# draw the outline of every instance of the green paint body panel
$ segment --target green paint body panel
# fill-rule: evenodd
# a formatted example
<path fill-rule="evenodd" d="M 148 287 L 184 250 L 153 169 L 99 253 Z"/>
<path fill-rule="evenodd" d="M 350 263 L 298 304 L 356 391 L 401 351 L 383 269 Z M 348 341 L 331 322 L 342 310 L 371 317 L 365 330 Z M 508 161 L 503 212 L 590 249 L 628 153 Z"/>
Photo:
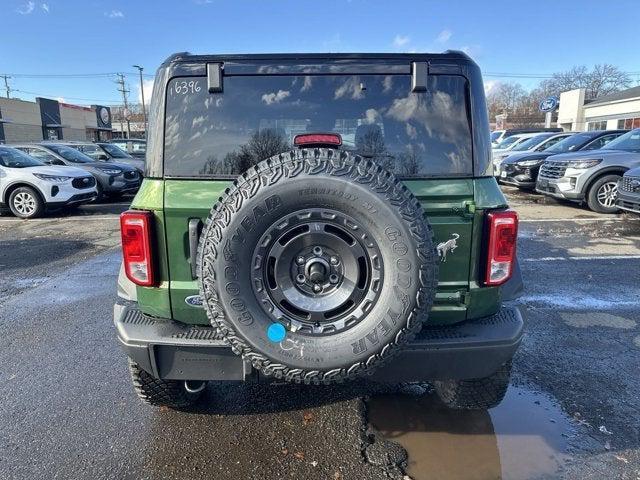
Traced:
<path fill-rule="evenodd" d="M 155 253 L 155 264 L 160 282 L 158 287 L 153 288 L 137 286 L 137 297 L 140 308 L 144 313 L 154 316 L 165 318 L 171 318 L 172 312 L 169 291 L 169 281 L 170 275 L 167 252 L 171 250 L 167 248 L 165 233 L 166 229 L 163 207 L 164 201 L 164 180 L 144 179 L 141 186 L 134 199 L 131 206 L 132 209 L 148 210 L 154 212 L 154 227 L 155 233 L 152 246 Z"/>
<path fill-rule="evenodd" d="M 446 241 L 457 236 L 457 248 L 441 261 L 438 290 L 430 319 L 434 324 L 450 324 L 495 313 L 500 307 L 499 288 L 481 287 L 480 280 L 484 258 L 482 239 L 485 209 L 506 207 L 507 203 L 495 180 L 491 178 L 465 179 L 409 180 L 405 182 L 420 202 L 433 228 L 436 244 Z M 138 301 L 142 310 L 149 315 L 173 319 L 189 324 L 208 324 L 204 309 L 189 306 L 185 301 L 186 297 L 199 294 L 197 282 L 192 278 L 188 237 L 188 224 L 191 219 L 205 220 L 211 208 L 229 185 L 230 181 L 194 180 L 165 180 L 145 179 L 132 204 L 132 208 L 153 211 L 155 215 L 155 239 L 157 250 L 156 265 L 161 284 L 157 288 L 137 287 Z"/>
<path fill-rule="evenodd" d="M 506 207 L 506 202 L 494 178 L 464 179 L 438 179 L 404 181 L 419 200 L 433 228 L 436 244 L 452 239 L 457 235 L 457 248 L 440 262 L 439 286 L 430 319 L 433 324 L 450 324 L 495 313 L 500 307 L 499 289 L 482 287 L 479 282 L 483 262 L 482 240 L 484 209 Z M 227 181 L 166 179 L 162 180 L 145 179 L 131 207 L 150 210 L 156 213 L 157 257 L 161 283 L 157 288 L 138 287 L 138 302 L 145 313 L 191 324 L 208 324 L 204 310 L 186 304 L 185 297 L 198 294 L 197 281 L 192 278 L 188 237 L 188 224 L 191 219 L 205 220 L 212 206 L 231 183 Z"/>

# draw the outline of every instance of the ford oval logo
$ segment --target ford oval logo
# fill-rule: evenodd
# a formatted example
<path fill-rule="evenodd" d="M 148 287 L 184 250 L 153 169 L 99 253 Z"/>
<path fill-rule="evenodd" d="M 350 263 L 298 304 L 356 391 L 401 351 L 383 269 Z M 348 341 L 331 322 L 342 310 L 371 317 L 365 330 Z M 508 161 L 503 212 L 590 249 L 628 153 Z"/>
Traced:
<path fill-rule="evenodd" d="M 203 301 L 201 296 L 199 295 L 193 295 L 185 298 L 185 303 L 193 307 L 201 308 L 203 305 Z"/>
<path fill-rule="evenodd" d="M 539 106 L 539 110 L 543 112 L 550 112 L 555 110 L 559 105 L 559 101 L 558 97 L 552 96 L 547 98 L 540 102 Z"/>

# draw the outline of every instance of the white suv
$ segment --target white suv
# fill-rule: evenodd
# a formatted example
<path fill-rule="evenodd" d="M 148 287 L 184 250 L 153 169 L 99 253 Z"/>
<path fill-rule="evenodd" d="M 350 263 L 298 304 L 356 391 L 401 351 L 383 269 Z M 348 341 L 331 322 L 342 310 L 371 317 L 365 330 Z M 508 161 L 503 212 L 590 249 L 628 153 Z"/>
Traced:
<path fill-rule="evenodd" d="M 0 209 L 9 208 L 14 215 L 23 218 L 33 218 L 39 216 L 47 209 L 52 209 L 77 204 L 89 202 L 97 198 L 96 183 L 95 178 L 84 170 L 67 166 L 48 166 L 31 157 L 17 149 L 0 145 Z"/>

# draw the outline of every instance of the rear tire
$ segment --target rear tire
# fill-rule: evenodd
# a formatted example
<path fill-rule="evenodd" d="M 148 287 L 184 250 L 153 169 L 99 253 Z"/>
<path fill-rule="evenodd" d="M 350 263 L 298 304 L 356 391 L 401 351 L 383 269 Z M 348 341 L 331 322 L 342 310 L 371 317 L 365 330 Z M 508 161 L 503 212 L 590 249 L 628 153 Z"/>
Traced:
<path fill-rule="evenodd" d="M 615 204 L 615 200 L 617 196 L 617 184 L 621 177 L 622 176 L 613 174 L 603 176 L 596 180 L 591 186 L 587 194 L 587 203 L 590 209 L 595 212 L 613 214 L 619 211 Z"/>
<path fill-rule="evenodd" d="M 447 380 L 434 382 L 434 387 L 441 401 L 448 407 L 453 409 L 472 410 L 485 410 L 497 406 L 503 399 L 508 388 L 511 370 L 511 360 L 501 366 L 499 370 L 491 376 L 477 379 L 461 380 Z"/>
<path fill-rule="evenodd" d="M 164 406 L 177 409 L 182 409 L 193 405 L 201 398 L 204 388 L 199 388 L 202 382 L 194 382 L 193 389 L 199 391 L 192 392 L 188 391 L 184 381 L 157 379 L 139 367 L 140 366 L 129 358 L 129 369 L 135 392 L 142 401 L 147 404 L 157 406 Z"/>
<path fill-rule="evenodd" d="M 9 207 L 12 213 L 17 217 L 27 219 L 39 217 L 44 213 L 45 207 L 44 202 L 38 192 L 34 189 L 30 187 L 19 187 L 14 190 L 9 197 Z"/>

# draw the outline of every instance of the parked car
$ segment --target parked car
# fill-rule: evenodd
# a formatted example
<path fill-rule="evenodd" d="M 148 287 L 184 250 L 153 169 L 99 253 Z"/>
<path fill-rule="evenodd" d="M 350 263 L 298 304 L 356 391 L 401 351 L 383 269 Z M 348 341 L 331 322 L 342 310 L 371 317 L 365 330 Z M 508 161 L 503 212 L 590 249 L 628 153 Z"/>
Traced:
<path fill-rule="evenodd" d="M 76 149 L 95 160 L 95 161 L 110 162 L 117 162 L 129 165 L 137 169 L 142 176 L 144 169 L 144 160 L 133 157 L 114 144 L 106 143 L 74 142 L 64 143 L 64 144 Z"/>
<path fill-rule="evenodd" d="M 146 154 L 146 140 L 138 139 L 111 139 L 108 143 L 114 144 L 131 155 L 137 158 L 144 158 Z"/>
<path fill-rule="evenodd" d="M 138 396 L 147 404 L 181 408 L 197 402 L 209 381 L 255 381 L 265 374 L 281 381 L 323 385 L 368 376 L 383 381 L 433 381 L 435 391 L 449 408 L 488 409 L 502 401 L 509 383 L 511 360 L 521 340 L 523 323 L 517 306 L 501 303 L 523 288 L 515 254 L 518 223 L 494 179 L 481 176 L 492 165 L 486 143 L 489 132 L 480 68 L 464 53 L 436 54 L 373 54 L 192 56 L 180 53 L 164 62 L 157 73 L 157 98 L 163 107 L 150 109 L 151 135 L 158 140 L 147 154 L 147 175 L 129 210 L 121 215 L 123 257 L 114 322 L 118 338 L 129 359 L 131 380 Z M 370 122 L 351 95 L 336 95 L 336 88 L 361 91 L 366 86 L 367 117 L 373 112 L 391 112 Z M 254 92 L 285 90 L 292 92 L 276 109 Z M 292 139 L 275 125 L 281 117 L 306 128 Z M 232 58 L 237 69 L 249 75 L 224 79 L 221 65 Z M 314 72 L 312 88 L 290 88 L 292 82 L 304 82 L 312 62 Z M 351 72 L 368 71 L 369 75 L 335 73 L 335 64 L 349 60 Z M 421 109 L 397 105 L 406 98 L 420 100 Z M 189 98 L 173 94 L 186 84 L 190 82 Z M 394 75 L 392 85 L 387 80 L 401 62 L 405 73 Z M 386 147 L 376 156 L 371 140 Z M 458 207 L 467 203 L 474 207 L 463 214 Z M 214 113 L 207 107 L 224 98 Z M 283 65 L 291 76 L 278 75 Z M 436 297 L 439 308 L 430 309 Z"/>
<path fill-rule="evenodd" d="M 616 206 L 620 209 L 640 214 L 640 167 L 626 171 L 622 178 L 618 183 Z"/>
<path fill-rule="evenodd" d="M 494 175 L 499 177 L 500 171 L 500 167 L 503 161 L 510 156 L 517 153 L 527 152 L 535 152 L 542 151 L 554 145 L 560 141 L 574 134 L 576 132 L 565 132 L 561 133 L 547 132 L 548 133 L 528 134 L 529 135 L 533 135 L 521 141 L 511 149 L 498 153 L 494 150 L 492 153 L 492 161 L 494 169 Z"/>
<path fill-rule="evenodd" d="M 640 166 L 640 129 L 635 129 L 620 136 L 601 149 L 593 151 L 582 151 L 574 153 L 553 156 L 547 159 L 541 167 L 536 187 L 538 192 L 558 198 L 579 202 L 586 202 L 591 210 L 602 213 L 614 213 L 618 210 L 616 200 L 619 182 L 626 171 Z"/>
<path fill-rule="evenodd" d="M 91 173 L 97 180 L 98 199 L 102 199 L 106 196 L 115 197 L 128 193 L 137 191 L 141 183 L 141 176 L 137 169 L 123 163 L 97 161 L 77 150 L 61 143 L 44 142 L 37 144 L 23 144 L 13 145 L 17 148 L 47 164 L 75 166 Z"/>
<path fill-rule="evenodd" d="M 492 155 L 499 154 L 511 150 L 524 141 L 536 135 L 535 133 L 528 133 L 526 134 L 517 134 L 506 138 L 498 144 L 492 146 Z"/>
<path fill-rule="evenodd" d="M 529 190 L 535 189 L 540 167 L 547 158 L 554 155 L 571 152 L 598 150 L 621 135 L 627 132 L 626 130 L 603 130 L 577 133 L 562 140 L 550 147 L 540 152 L 526 152 L 511 155 L 502 162 L 499 179 L 500 183 L 516 186 L 522 189 Z"/>
<path fill-rule="evenodd" d="M 97 196 L 96 183 L 95 178 L 84 170 L 77 168 L 65 166 L 50 166 L 45 164 L 17 149 L 0 145 L 0 209 L 4 210 L 8 207 L 15 216 L 23 218 L 33 218 L 42 215 L 45 211 L 89 202 L 94 200 Z"/>
<path fill-rule="evenodd" d="M 561 128 L 539 128 L 534 127 L 530 128 L 520 128 L 501 130 L 496 130 L 491 133 L 490 138 L 492 145 L 498 144 L 508 137 L 512 135 L 527 133 L 556 132 L 561 132 L 564 130 Z"/>

